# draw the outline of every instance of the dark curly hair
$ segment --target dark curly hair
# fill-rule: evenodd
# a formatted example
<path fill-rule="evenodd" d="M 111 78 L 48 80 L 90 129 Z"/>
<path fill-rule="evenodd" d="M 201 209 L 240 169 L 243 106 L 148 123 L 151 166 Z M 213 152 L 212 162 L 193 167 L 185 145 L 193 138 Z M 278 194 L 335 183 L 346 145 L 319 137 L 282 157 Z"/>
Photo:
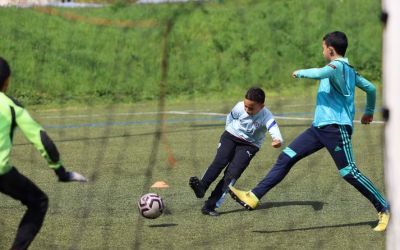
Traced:
<path fill-rule="evenodd" d="M 258 103 L 264 103 L 265 101 L 265 94 L 263 90 L 261 88 L 257 87 L 251 87 L 247 92 L 245 96 L 246 99 L 257 102 Z"/>
<path fill-rule="evenodd" d="M 348 45 L 348 41 L 346 36 L 345 33 L 344 33 L 340 31 L 335 31 L 325 35 L 323 38 L 323 40 L 328 47 L 330 46 L 334 48 L 337 53 L 342 56 L 346 56 L 345 55 Z"/>

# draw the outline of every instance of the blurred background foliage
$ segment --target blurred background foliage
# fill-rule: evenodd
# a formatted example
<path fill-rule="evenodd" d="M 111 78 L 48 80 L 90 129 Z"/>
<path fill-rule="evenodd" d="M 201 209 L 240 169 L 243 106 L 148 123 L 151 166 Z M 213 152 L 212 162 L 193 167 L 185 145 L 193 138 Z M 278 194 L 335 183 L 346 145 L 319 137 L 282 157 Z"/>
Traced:
<path fill-rule="evenodd" d="M 169 60 L 168 64 L 167 97 L 172 98 L 180 97 L 199 98 L 220 97 L 226 95 L 242 95 L 243 90 L 253 85 L 263 86 L 270 94 L 282 94 L 306 91 L 310 81 L 304 80 L 293 81 L 290 74 L 298 68 L 320 67 L 325 64 L 322 54 L 322 38 L 326 33 L 336 30 L 345 31 L 349 40 L 348 57 L 357 70 L 367 78 L 378 84 L 381 80 L 381 37 L 382 27 L 379 20 L 380 1 L 347 0 L 328 0 L 323 2 L 316 0 L 288 1 L 264 0 L 215 1 L 167 4 L 131 4 L 135 1 L 107 0 L 90 2 L 109 3 L 102 8 L 0 8 L 1 35 L 0 54 L 10 62 L 13 72 L 10 94 L 24 102 L 32 104 L 77 102 L 134 102 L 159 98 L 159 90 L 163 42 L 167 20 L 173 24 L 168 39 Z"/>

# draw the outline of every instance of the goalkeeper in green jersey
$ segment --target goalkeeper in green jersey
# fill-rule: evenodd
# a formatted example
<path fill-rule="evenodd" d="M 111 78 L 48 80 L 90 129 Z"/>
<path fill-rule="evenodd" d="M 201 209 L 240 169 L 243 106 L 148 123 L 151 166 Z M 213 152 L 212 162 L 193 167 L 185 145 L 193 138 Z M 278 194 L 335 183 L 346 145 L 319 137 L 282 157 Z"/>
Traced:
<path fill-rule="evenodd" d="M 10 82 L 11 71 L 9 65 L 6 60 L 0 57 L 0 156 L 0 192 L 20 201 L 27 209 L 19 225 L 17 233 L 13 244 L 11 248 L 13 250 L 27 249 L 39 231 L 41 227 L 47 211 L 48 205 L 48 196 L 41 190 L 30 180 L 19 172 L 10 162 L 10 156 L 14 131 L 18 126 L 26 137 L 36 148 L 47 161 L 49 165 L 55 172 L 59 181 L 63 182 L 78 181 L 83 182 L 87 179 L 80 174 L 75 172 L 67 172 L 61 162 L 58 150 L 43 128 L 36 122 L 32 118 L 27 111 L 15 100 L 5 94 Z"/>

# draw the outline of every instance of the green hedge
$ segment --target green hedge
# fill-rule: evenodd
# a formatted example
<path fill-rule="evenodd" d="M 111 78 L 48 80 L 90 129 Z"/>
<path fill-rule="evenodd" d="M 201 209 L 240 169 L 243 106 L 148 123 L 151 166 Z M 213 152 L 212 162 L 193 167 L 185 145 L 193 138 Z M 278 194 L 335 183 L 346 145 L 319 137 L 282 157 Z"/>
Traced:
<path fill-rule="evenodd" d="M 169 66 L 167 86 L 167 96 L 175 97 L 184 95 L 195 96 L 211 95 L 220 97 L 228 93 L 242 93 L 248 86 L 256 84 L 278 93 L 291 90 L 294 82 L 290 78 L 291 72 L 298 68 L 323 66 L 321 42 L 324 33 L 342 29 L 348 36 L 350 45 L 347 53 L 351 62 L 366 77 L 378 83 L 381 75 L 381 25 L 379 21 L 380 1 L 349 0 L 336 0 L 244 1 L 219 1 L 203 3 L 175 4 L 139 4 L 129 5 L 119 1 L 104 8 L 82 9 L 53 9 L 50 15 L 48 9 L 0 8 L 0 55 L 8 59 L 13 71 L 11 94 L 25 102 L 34 104 L 75 101 L 135 101 L 157 99 L 159 94 L 162 48 L 166 21 L 171 20 L 173 24 L 169 39 Z M 132 27 L 121 27 L 122 21 L 128 21 Z"/>

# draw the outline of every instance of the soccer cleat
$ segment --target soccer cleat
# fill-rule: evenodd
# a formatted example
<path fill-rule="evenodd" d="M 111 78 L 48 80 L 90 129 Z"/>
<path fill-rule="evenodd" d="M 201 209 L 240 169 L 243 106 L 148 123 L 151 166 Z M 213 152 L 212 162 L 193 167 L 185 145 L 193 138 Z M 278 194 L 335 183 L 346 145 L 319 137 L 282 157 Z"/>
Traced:
<path fill-rule="evenodd" d="M 390 217 L 390 213 L 387 209 L 387 211 L 379 212 L 378 214 L 379 220 L 377 225 L 373 230 L 378 232 L 382 232 L 385 231 L 389 222 Z"/>
<path fill-rule="evenodd" d="M 242 191 L 233 187 L 234 186 L 229 186 L 229 192 L 232 198 L 236 201 L 241 205 L 246 208 L 246 209 L 251 210 L 255 209 L 260 203 L 259 199 L 250 191 Z"/>
<path fill-rule="evenodd" d="M 195 176 L 194 177 L 190 177 L 189 182 L 190 187 L 192 188 L 197 198 L 203 198 L 205 194 L 204 186 L 203 185 L 199 179 Z"/>
<path fill-rule="evenodd" d="M 214 210 L 216 209 L 207 208 L 209 207 L 203 206 L 201 210 L 202 214 L 206 215 L 213 216 L 215 217 L 221 215 L 216 211 Z"/>

